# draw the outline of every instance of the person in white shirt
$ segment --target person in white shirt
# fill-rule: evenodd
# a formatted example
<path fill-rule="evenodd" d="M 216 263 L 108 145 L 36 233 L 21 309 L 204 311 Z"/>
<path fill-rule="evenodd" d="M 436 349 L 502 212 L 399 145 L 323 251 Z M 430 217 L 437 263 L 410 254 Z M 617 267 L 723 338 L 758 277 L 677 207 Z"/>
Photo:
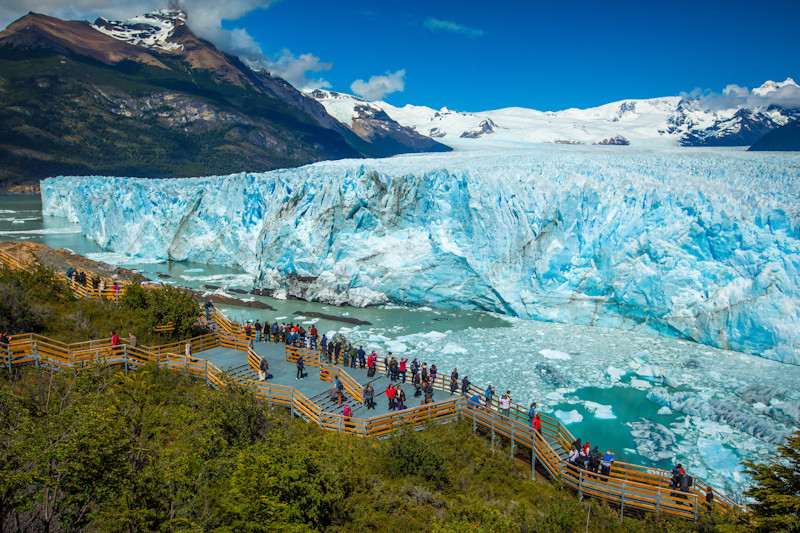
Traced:
<path fill-rule="evenodd" d="M 500 403 L 501 413 L 505 416 L 509 416 L 511 403 L 510 390 L 505 393 L 507 394 L 502 395 L 500 399 Z"/>

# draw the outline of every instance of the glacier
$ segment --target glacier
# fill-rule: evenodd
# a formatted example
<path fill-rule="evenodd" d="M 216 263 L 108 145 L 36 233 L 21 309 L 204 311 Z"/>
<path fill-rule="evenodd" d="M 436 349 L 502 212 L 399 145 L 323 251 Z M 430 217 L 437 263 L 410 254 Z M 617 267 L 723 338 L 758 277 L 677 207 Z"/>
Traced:
<path fill-rule="evenodd" d="M 784 154 L 759 154 L 720 149 L 672 150 L 532 145 L 523 150 L 410 155 L 378 160 L 343 160 L 268 172 L 167 180 L 101 177 L 57 177 L 41 182 L 43 213 L 79 223 L 82 233 L 105 248 L 141 258 L 200 262 L 240 267 L 255 277 L 255 285 L 314 301 L 361 306 L 384 303 L 489 310 L 523 318 L 628 329 L 666 335 L 800 365 L 800 201 L 800 156 Z M 539 370 L 557 382 L 566 379 L 545 365 Z"/>

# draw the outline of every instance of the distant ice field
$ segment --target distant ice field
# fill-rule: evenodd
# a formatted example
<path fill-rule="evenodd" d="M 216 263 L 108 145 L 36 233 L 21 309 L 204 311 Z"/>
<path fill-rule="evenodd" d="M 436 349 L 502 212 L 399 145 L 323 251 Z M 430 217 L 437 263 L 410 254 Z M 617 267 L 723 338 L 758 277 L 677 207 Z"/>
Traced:
<path fill-rule="evenodd" d="M 44 214 L 61 216 L 79 224 L 84 234 L 108 250 L 150 260 L 177 260 L 240 267 L 254 277 L 256 285 L 314 301 L 361 306 L 390 303 L 484 310 L 538 320 L 612 327 L 673 336 L 800 365 L 800 224 L 798 214 L 800 187 L 800 156 L 716 149 L 635 150 L 628 147 L 573 147 L 535 145 L 517 150 L 411 155 L 379 160 L 343 160 L 272 172 L 176 180 L 62 177 L 42 182 Z"/>

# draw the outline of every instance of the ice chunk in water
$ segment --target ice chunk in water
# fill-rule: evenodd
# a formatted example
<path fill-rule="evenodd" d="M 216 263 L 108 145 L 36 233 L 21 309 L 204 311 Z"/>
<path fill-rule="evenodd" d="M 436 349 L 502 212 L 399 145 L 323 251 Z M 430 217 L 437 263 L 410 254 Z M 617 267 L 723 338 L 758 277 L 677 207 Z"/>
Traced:
<path fill-rule="evenodd" d="M 575 409 L 568 411 L 556 410 L 554 414 L 563 424 L 568 425 L 581 422 L 583 420 L 583 416 Z"/>
<path fill-rule="evenodd" d="M 538 352 L 543 356 L 548 359 L 555 360 L 570 360 L 571 358 L 569 354 L 556 350 L 547 349 L 543 349 Z"/>

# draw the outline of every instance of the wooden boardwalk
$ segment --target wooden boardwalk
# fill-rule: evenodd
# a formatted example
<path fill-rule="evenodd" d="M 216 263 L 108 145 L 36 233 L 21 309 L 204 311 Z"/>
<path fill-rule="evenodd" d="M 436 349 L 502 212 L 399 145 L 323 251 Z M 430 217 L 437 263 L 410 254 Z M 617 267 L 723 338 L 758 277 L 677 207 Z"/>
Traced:
<path fill-rule="evenodd" d="M 62 369 L 77 369 L 90 365 L 116 365 L 127 371 L 150 363 L 205 380 L 210 387 L 222 388 L 233 382 L 250 388 L 258 399 L 289 408 L 291 413 L 325 429 L 354 435 L 361 438 L 383 438 L 406 429 L 422 430 L 435 424 L 465 420 L 491 437 L 493 447 L 497 438 L 507 439 L 511 457 L 521 457 L 530 461 L 532 478 L 537 469 L 574 490 L 580 498 L 591 497 L 609 502 L 619 507 L 622 514 L 631 510 L 664 513 L 695 521 L 704 505 L 708 484 L 696 477 L 691 492 L 683 493 L 670 489 L 670 473 L 660 469 L 619 462 L 614 463 L 609 476 L 591 473 L 566 463 L 566 451 L 575 439 L 559 420 L 543 415 L 541 435 L 532 430 L 526 409 L 513 403 L 508 416 L 501 415 L 496 396 L 490 408 L 483 406 L 484 389 L 473 384 L 468 398 L 450 394 L 446 375 L 436 375 L 434 403 L 410 407 L 406 410 L 389 412 L 384 390 L 389 382 L 380 361 L 375 378 L 367 378 L 366 370 L 325 363 L 318 352 L 270 342 L 248 343 L 242 325 L 231 321 L 216 309 L 201 315 L 200 321 L 214 332 L 191 339 L 193 354 L 185 357 L 186 341 L 151 347 L 111 346 L 110 339 L 67 344 L 34 334 L 13 335 L 9 348 L 0 358 L 0 363 L 10 371 L 17 365 L 34 365 Z M 723 514 L 736 516 L 748 510 L 713 489 L 715 510 Z M 332 383 L 338 376 L 354 416 L 346 418 L 337 402 L 331 399 Z M 364 387 L 369 380 L 373 385 L 377 407 L 373 412 L 362 405 Z M 268 361 L 271 378 L 262 382 L 256 378 L 262 356 Z M 295 360 L 303 354 L 307 377 L 298 380 Z M 410 384 L 405 389 L 409 407 L 415 402 Z"/>

